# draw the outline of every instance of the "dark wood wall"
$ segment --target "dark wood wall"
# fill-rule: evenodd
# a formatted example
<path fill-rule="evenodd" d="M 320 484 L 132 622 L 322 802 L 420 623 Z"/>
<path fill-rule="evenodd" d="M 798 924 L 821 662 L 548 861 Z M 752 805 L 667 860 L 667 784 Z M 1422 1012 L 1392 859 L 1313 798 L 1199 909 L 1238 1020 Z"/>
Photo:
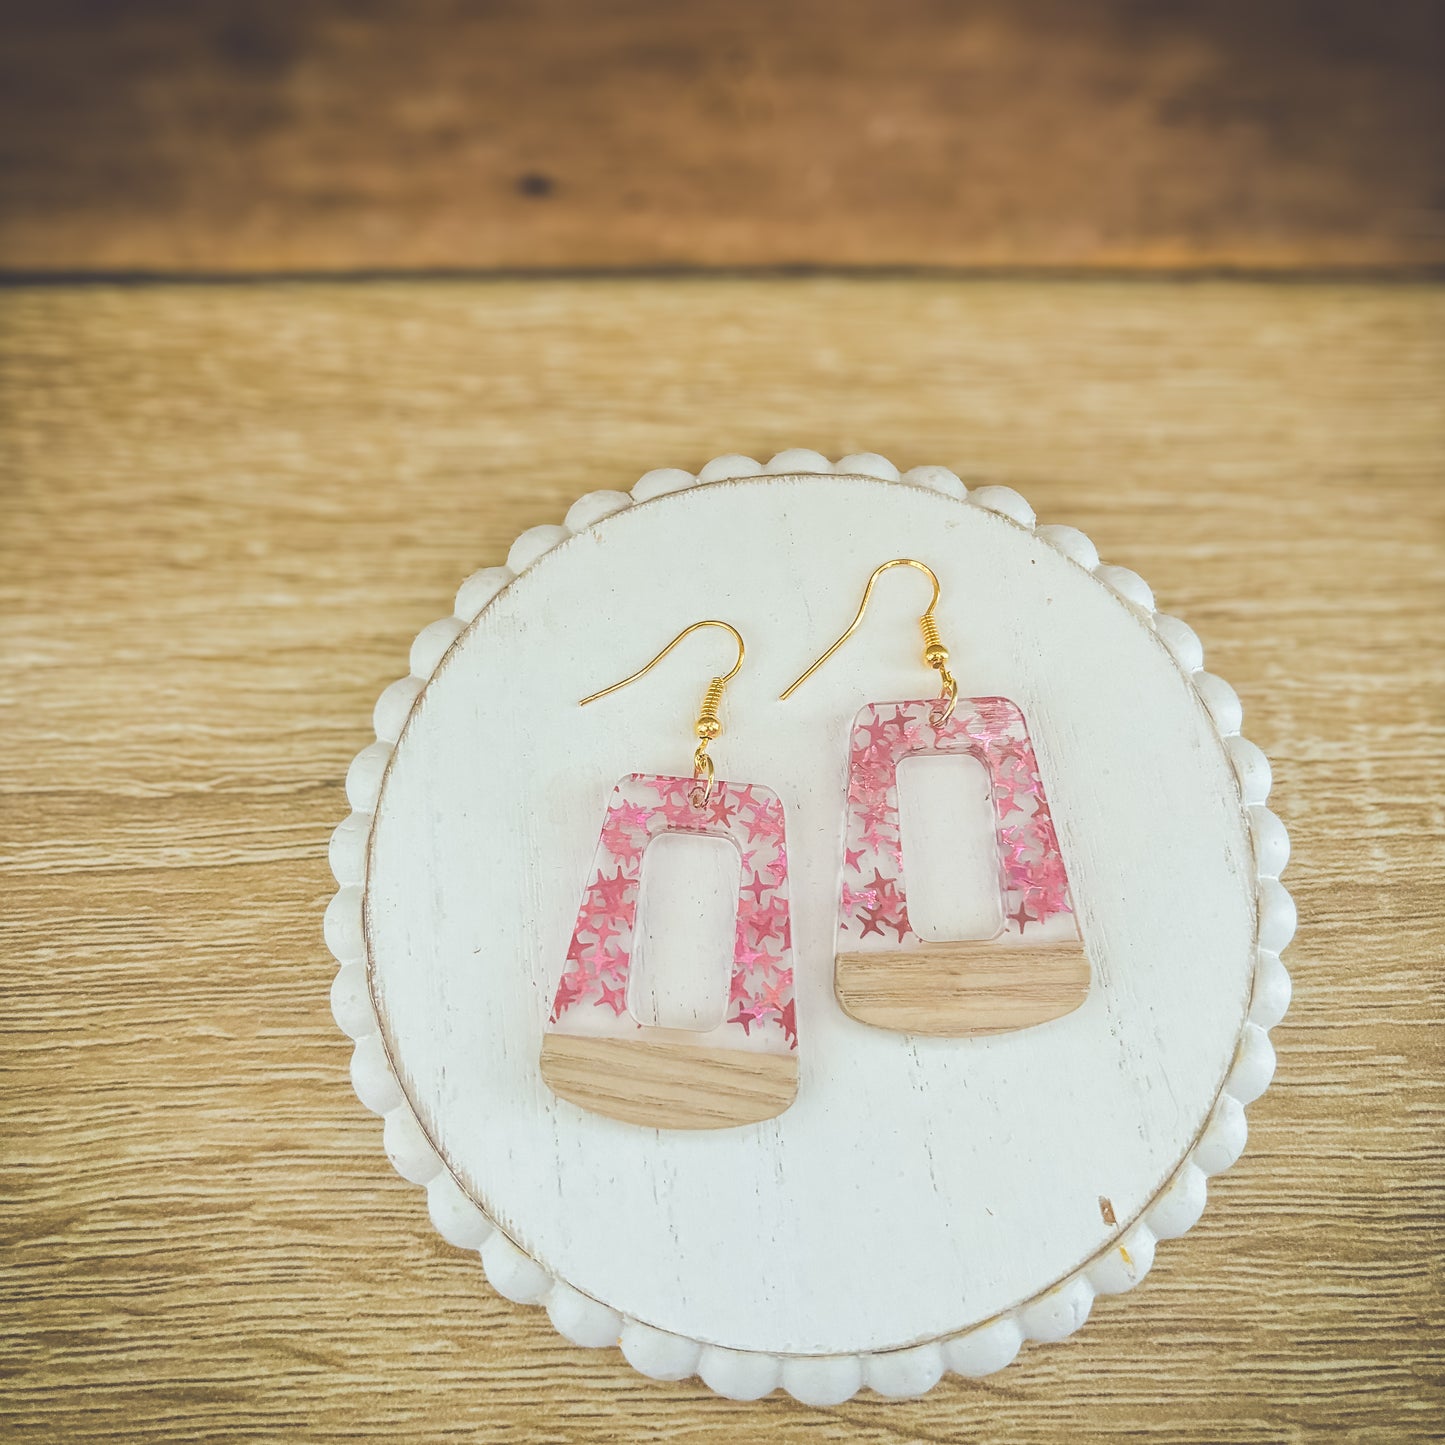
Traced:
<path fill-rule="evenodd" d="M 1124 268 L 1422 268 L 1445 262 L 1445 6 L 1416 0 L 1214 0 L 1197 4 L 1060 0 L 732 0 L 728 3 L 412 0 L 408 3 L 91 3 L 51 0 L 0 6 L 0 269 L 22 272 L 825 266 Z"/>

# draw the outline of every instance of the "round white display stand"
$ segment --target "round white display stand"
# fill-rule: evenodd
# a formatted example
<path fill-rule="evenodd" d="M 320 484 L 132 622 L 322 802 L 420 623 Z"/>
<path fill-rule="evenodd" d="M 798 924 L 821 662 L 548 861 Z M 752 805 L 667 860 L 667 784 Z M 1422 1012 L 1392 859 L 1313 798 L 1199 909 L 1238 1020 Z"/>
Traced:
<path fill-rule="evenodd" d="M 1242 737 L 1235 694 L 1206 672 L 1192 632 L 1160 615 L 1136 575 L 1104 566 L 1077 531 L 1035 526 L 1027 504 L 1008 488 L 965 489 L 941 468 L 898 475 L 883 459 L 784 454 L 767 468 L 723 458 L 701 474 L 651 472 L 633 492 L 583 497 L 561 527 L 536 528 L 460 590 L 455 616 L 426 629 L 412 650 L 412 673 L 377 704 L 378 742 L 359 756 L 347 781 L 354 812 L 335 835 L 328 939 L 342 966 L 333 996 L 339 1022 L 358 1041 L 352 1071 L 361 1100 L 386 1116 L 386 1145 L 401 1173 L 428 1186 L 433 1219 L 450 1240 L 480 1250 L 494 1285 L 514 1298 L 545 1303 L 562 1333 L 585 1345 L 620 1343 L 636 1367 L 665 1379 L 698 1373 L 721 1393 L 751 1397 L 781 1385 L 810 1402 L 842 1399 L 864 1384 L 894 1395 L 926 1390 L 946 1368 L 979 1375 L 1008 1362 L 1022 1338 L 1057 1339 L 1082 1323 L 1096 1292 L 1126 1290 L 1148 1270 L 1156 1239 L 1184 1232 L 1203 1208 L 1205 1175 L 1229 1166 L 1244 1144 L 1243 1106 L 1266 1086 L 1274 1063 L 1265 1032 L 1285 1011 L 1289 982 L 1277 956 L 1293 930 L 1293 907 L 1277 880 L 1288 842 L 1265 802 L 1269 765 Z M 732 660 L 722 633 L 693 638 L 640 684 L 584 710 L 577 699 L 631 672 L 689 621 L 725 618 L 748 639 L 747 663 L 727 694 L 719 776 L 774 788 L 787 813 L 799 1047 L 797 1101 L 764 1124 L 701 1132 L 637 1128 L 557 1100 L 538 1074 L 539 1048 L 607 798 L 629 771 L 688 772 L 691 718 L 702 683 Z M 964 696 L 1008 696 L 1029 719 L 1094 977 L 1086 1004 L 1051 1024 L 988 1038 L 920 1038 L 863 1026 L 842 1013 L 832 989 L 848 725 L 862 702 L 927 695 L 915 630 L 927 588 L 889 578 L 859 635 L 786 705 L 777 694 L 842 630 L 874 566 L 899 555 L 928 561 L 943 581 L 938 617 Z"/>

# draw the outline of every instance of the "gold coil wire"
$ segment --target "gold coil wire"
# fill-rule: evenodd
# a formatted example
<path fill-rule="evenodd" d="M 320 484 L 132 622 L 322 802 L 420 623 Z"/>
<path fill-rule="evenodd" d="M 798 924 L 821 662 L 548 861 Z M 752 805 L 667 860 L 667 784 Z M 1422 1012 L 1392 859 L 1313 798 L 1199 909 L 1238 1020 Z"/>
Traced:
<path fill-rule="evenodd" d="M 927 664 L 941 672 L 946 671 L 949 657 L 948 649 L 943 643 L 940 631 L 931 610 L 920 618 L 920 627 L 924 642 L 924 659 Z"/>
<path fill-rule="evenodd" d="M 698 737 L 708 741 L 718 736 L 722 730 L 719 709 L 725 686 L 725 679 L 715 676 L 709 683 L 702 699 L 696 724 L 696 733 Z"/>

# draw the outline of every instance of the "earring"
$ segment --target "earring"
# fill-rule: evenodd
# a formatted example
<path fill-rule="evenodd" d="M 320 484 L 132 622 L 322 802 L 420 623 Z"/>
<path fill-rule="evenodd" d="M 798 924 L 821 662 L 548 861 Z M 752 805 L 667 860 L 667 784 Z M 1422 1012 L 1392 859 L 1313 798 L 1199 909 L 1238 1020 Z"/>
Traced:
<path fill-rule="evenodd" d="M 723 730 L 718 709 L 726 686 L 741 669 L 746 647 L 735 627 L 707 619 L 685 628 L 646 665 L 628 677 L 581 700 L 584 707 L 639 680 L 690 634 L 708 626 L 725 629 L 737 644 L 737 659 L 730 672 L 711 678 L 698 711 L 692 777 L 633 773 L 618 782 L 611 796 L 543 1041 L 540 1074 L 555 1094 L 596 1112 L 637 1124 L 663 1128 L 722 1128 L 765 1120 L 782 1112 L 796 1095 L 797 1072 L 787 855 L 782 800 L 759 784 L 742 785 L 717 779 L 708 748 Z M 637 938 L 637 912 L 643 854 L 652 840 L 665 833 L 721 837 L 735 845 L 741 865 L 728 1002 L 724 1022 L 706 1032 L 642 1024 L 629 1008 L 628 987 Z"/>
<path fill-rule="evenodd" d="M 933 570 L 915 559 L 897 558 L 874 569 L 851 625 L 781 696 L 784 701 L 845 644 L 860 625 L 874 587 L 882 573 L 902 565 L 922 572 L 932 581 L 933 597 L 919 621 L 924 643 L 923 661 L 940 674 L 941 692 L 935 699 L 868 704 L 855 717 L 851 731 L 843 861 L 835 956 L 835 992 L 845 1012 L 864 1023 L 902 1032 L 957 1036 L 1014 1031 L 1066 1015 L 1085 1001 L 1091 973 L 1073 911 L 1067 876 L 1026 722 L 1018 705 L 1002 697 L 960 698 L 935 617 L 941 587 Z M 925 942 L 909 923 L 897 783 L 897 767 L 906 756 L 961 753 L 975 756 L 987 771 L 995 821 L 1001 924 L 990 939 Z"/>

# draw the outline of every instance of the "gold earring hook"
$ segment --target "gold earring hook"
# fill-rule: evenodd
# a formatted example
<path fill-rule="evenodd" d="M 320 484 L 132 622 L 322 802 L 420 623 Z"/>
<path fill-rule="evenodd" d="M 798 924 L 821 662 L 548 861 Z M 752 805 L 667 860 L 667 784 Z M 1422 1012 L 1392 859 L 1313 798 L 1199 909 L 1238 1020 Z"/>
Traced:
<path fill-rule="evenodd" d="M 895 558 L 878 566 L 870 576 L 853 620 L 838 639 L 779 696 L 784 701 L 832 657 L 857 630 L 863 619 L 875 585 L 882 574 L 893 568 L 904 566 L 913 568 L 925 574 L 932 583 L 932 597 L 919 622 L 924 642 L 923 661 L 939 672 L 942 686 L 941 697 L 946 705 L 937 722 L 946 721 L 954 710 L 957 694 L 957 683 L 948 667 L 949 653 L 942 641 L 934 614 L 941 592 L 940 580 L 929 566 L 913 558 Z"/>
<path fill-rule="evenodd" d="M 662 650 L 640 669 L 618 682 L 581 699 L 579 705 L 583 706 L 616 692 L 641 678 L 660 662 L 685 638 L 702 628 L 717 627 L 729 633 L 737 644 L 737 658 L 730 671 L 711 678 L 700 704 L 694 731 L 699 741 L 694 754 L 694 775 L 699 785 L 693 792 L 693 804 L 699 808 L 708 801 L 713 791 L 715 771 L 713 762 L 708 753 L 709 744 L 722 732 L 719 707 L 726 685 L 740 672 L 746 653 L 744 640 L 736 628 L 724 621 L 706 619 L 694 623 L 680 631 Z"/>

